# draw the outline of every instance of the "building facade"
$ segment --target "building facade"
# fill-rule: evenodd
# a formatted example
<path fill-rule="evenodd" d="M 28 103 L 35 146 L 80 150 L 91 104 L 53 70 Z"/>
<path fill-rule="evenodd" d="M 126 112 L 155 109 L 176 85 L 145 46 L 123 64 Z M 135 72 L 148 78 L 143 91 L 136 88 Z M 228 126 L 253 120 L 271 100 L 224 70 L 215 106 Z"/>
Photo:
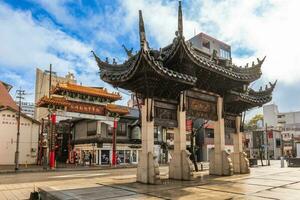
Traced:
<path fill-rule="evenodd" d="M 35 105 L 42 97 L 47 96 L 49 97 L 49 92 L 52 88 L 49 89 L 50 78 L 50 71 L 46 70 L 42 70 L 38 68 L 36 70 L 35 95 Z M 58 76 L 55 72 L 51 72 L 52 73 L 51 80 L 51 87 L 55 87 L 58 83 L 74 83 L 75 85 L 76 81 L 74 76 L 71 72 L 64 77 Z M 40 107 L 36 107 L 35 110 L 35 119 L 39 121 L 43 118 L 47 118 L 48 114 L 48 112 L 47 108 Z"/>
<path fill-rule="evenodd" d="M 299 142 L 300 136 L 300 111 L 288 112 L 280 112 L 277 105 L 275 104 L 264 105 L 263 108 L 264 121 L 270 129 L 272 129 L 281 132 L 282 152 L 284 156 L 296 156 L 296 148 L 297 144 L 295 143 Z"/>
<path fill-rule="evenodd" d="M 16 143 L 17 137 L 17 120 L 18 112 L 12 109 L 8 108 L 0 108 L 0 144 L 1 142 L 0 149 L 0 165 L 13 165 L 15 162 Z M 38 145 L 39 123 L 31 118 L 24 114 L 21 114 L 20 126 L 19 155 L 19 164 L 36 164 L 37 160 Z"/>
<path fill-rule="evenodd" d="M 59 160 L 63 162 L 79 163 L 84 164 L 86 160 L 89 160 L 91 155 L 93 159 L 93 163 L 99 164 L 103 163 L 100 158 L 106 151 L 101 152 L 101 146 L 109 144 L 111 146 L 112 142 L 112 138 L 107 137 L 107 129 L 113 125 L 115 119 L 129 113 L 128 107 L 120 106 L 112 103 L 121 99 L 120 93 L 110 92 L 104 88 L 98 87 L 90 87 L 69 83 L 59 83 L 53 87 L 50 93 L 51 97 L 44 96 L 38 101 L 37 106 L 50 109 L 49 110 L 61 119 L 56 126 L 60 128 L 55 132 L 58 136 L 55 140 L 56 154 L 63 157 Z M 127 136 L 127 124 L 123 125 L 120 118 L 120 125 L 122 129 L 123 138 L 117 138 L 123 140 L 128 141 Z M 76 161 L 75 155 L 78 157 Z"/>
<path fill-rule="evenodd" d="M 88 155 L 92 153 L 93 163 L 99 165 L 112 165 L 113 126 L 113 121 L 107 120 L 108 121 L 100 120 L 80 120 L 74 123 L 73 134 L 74 150 L 79 158 L 77 158 L 80 164 L 84 164 L 88 162 Z M 116 133 L 116 146 L 117 164 L 137 164 L 138 152 L 140 148 L 141 139 L 140 132 L 140 126 L 138 122 L 138 117 L 135 113 L 139 112 L 135 109 L 130 109 L 130 112 L 126 115 L 119 118 Z"/>
<path fill-rule="evenodd" d="M 4 83 L 0 82 L 0 138 L 0 165 L 13 165 L 15 162 L 16 143 L 17 137 L 17 129 L 18 107 L 11 97 L 9 93 L 9 88 Z M 19 164 L 35 164 L 37 160 L 39 124 L 36 120 L 21 112 L 20 119 L 20 128 L 19 151 Z"/>
<path fill-rule="evenodd" d="M 32 118 L 34 118 L 35 106 L 35 104 L 31 102 L 21 102 L 21 109 L 22 113 L 23 113 L 31 117 Z M 16 102 L 16 103 L 19 107 L 19 102 L 17 101 Z"/>

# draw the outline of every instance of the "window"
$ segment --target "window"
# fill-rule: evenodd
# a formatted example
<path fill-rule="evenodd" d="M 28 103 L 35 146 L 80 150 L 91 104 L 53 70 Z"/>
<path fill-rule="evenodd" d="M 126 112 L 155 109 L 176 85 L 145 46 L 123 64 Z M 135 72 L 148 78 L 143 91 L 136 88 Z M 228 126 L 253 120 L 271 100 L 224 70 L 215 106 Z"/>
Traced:
<path fill-rule="evenodd" d="M 125 163 L 131 163 L 131 154 L 130 156 L 131 152 L 130 150 L 125 150 Z"/>
<path fill-rule="evenodd" d="M 205 129 L 206 135 L 207 133 L 207 138 L 214 138 L 214 129 Z"/>
<path fill-rule="evenodd" d="M 118 123 L 117 134 L 117 136 L 126 136 L 127 134 L 127 124 L 125 123 Z"/>
<path fill-rule="evenodd" d="M 277 148 L 281 147 L 281 143 L 280 139 L 276 139 L 276 148 Z"/>
<path fill-rule="evenodd" d="M 125 159 L 124 150 L 117 150 L 116 154 L 117 152 L 117 163 L 119 164 L 124 163 Z"/>
<path fill-rule="evenodd" d="M 204 47 L 210 49 L 210 42 L 206 40 L 203 40 L 202 45 Z"/>
<path fill-rule="evenodd" d="M 221 48 L 220 51 L 220 56 L 221 58 L 230 59 L 230 52 Z"/>
<path fill-rule="evenodd" d="M 107 126 L 107 133 L 108 135 L 112 135 L 113 133 L 113 127 L 108 125 Z"/>
<path fill-rule="evenodd" d="M 137 150 L 133 150 L 132 153 L 132 162 L 137 162 Z"/>
<path fill-rule="evenodd" d="M 127 124 L 125 123 L 118 123 L 117 132 L 117 136 L 127 136 Z M 113 128 L 112 126 L 108 126 L 107 131 L 108 135 L 113 135 Z"/>
<path fill-rule="evenodd" d="M 97 122 L 95 121 L 90 121 L 92 122 L 87 122 L 87 136 L 91 136 L 96 135 L 97 131 Z"/>
<path fill-rule="evenodd" d="M 11 115 L 7 114 L 7 117 L 11 117 Z"/>
<path fill-rule="evenodd" d="M 5 117 L 7 115 L 3 114 L 2 113 L 2 117 Z"/>

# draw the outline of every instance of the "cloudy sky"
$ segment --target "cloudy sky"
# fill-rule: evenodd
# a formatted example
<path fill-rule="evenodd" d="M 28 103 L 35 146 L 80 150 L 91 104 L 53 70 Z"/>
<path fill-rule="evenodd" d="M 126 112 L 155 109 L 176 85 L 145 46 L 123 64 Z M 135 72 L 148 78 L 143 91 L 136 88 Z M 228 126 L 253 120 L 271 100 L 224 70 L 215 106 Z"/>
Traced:
<path fill-rule="evenodd" d="M 177 0 L 118 0 L 114 1 L 100 0 L 1 0 L 0 7 L 0 79 L 13 85 L 15 89 L 21 87 L 27 91 L 26 101 L 34 100 L 35 68 L 47 69 L 52 62 L 54 70 L 60 75 L 64 75 L 68 72 L 73 72 L 79 82 L 85 85 L 111 87 L 99 79 L 97 66 L 90 52 L 94 49 L 100 57 L 116 58 L 118 62 L 123 62 L 126 56 L 121 46 L 122 44 L 137 51 L 139 46 L 138 29 L 138 9 L 143 10 L 146 32 L 151 47 L 156 48 L 169 44 L 174 37 L 177 26 Z M 300 47 L 300 31 L 299 27 L 300 11 L 300 1 L 296 0 L 250 0 L 228 0 L 224 1 L 214 0 L 183 0 L 184 28 L 184 34 L 187 39 L 191 37 L 196 33 L 204 32 L 231 45 L 232 49 L 233 62 L 239 65 L 244 65 L 248 62 L 256 61 L 256 57 L 262 58 L 266 54 L 267 58 L 263 66 L 263 77 L 251 86 L 257 88 L 266 83 L 278 79 L 278 84 L 273 96 L 273 103 L 279 104 L 279 111 L 285 111 L 300 110 Z M 122 104 L 127 100 L 126 94 Z M 14 90 L 11 95 L 16 95 Z"/>

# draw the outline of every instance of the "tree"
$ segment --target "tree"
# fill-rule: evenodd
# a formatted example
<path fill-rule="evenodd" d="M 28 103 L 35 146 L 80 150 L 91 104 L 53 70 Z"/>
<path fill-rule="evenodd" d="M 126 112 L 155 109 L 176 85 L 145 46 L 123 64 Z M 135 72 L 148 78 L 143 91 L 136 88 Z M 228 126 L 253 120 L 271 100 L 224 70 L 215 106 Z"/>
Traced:
<path fill-rule="evenodd" d="M 263 120 L 263 116 L 262 114 L 258 114 L 254 116 L 249 122 L 245 124 L 245 129 L 248 130 L 253 130 L 258 128 L 257 126 L 257 122 L 261 120 L 262 122 Z"/>

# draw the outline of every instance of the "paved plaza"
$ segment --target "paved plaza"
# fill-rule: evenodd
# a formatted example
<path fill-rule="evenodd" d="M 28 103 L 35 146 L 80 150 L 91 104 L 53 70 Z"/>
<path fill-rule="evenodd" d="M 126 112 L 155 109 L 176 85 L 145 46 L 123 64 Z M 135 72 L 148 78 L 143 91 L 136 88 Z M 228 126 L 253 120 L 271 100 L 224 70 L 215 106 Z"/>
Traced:
<path fill-rule="evenodd" d="M 44 194 L 48 194 L 47 199 L 94 199 L 173 199 L 299 199 L 300 193 L 300 168 L 280 168 L 280 163 L 276 161 L 270 166 L 252 168 L 250 175 L 218 176 L 208 176 L 208 171 L 197 173 L 197 178 L 192 181 L 178 181 L 166 179 L 168 175 L 168 167 L 161 167 L 161 178 L 165 179 L 161 185 L 148 185 L 136 183 L 136 168 L 128 169 L 119 169 L 105 170 L 74 172 L 28 173 L 13 175 L 0 175 L 0 199 L 28 199 L 31 191 L 38 188 Z"/>

